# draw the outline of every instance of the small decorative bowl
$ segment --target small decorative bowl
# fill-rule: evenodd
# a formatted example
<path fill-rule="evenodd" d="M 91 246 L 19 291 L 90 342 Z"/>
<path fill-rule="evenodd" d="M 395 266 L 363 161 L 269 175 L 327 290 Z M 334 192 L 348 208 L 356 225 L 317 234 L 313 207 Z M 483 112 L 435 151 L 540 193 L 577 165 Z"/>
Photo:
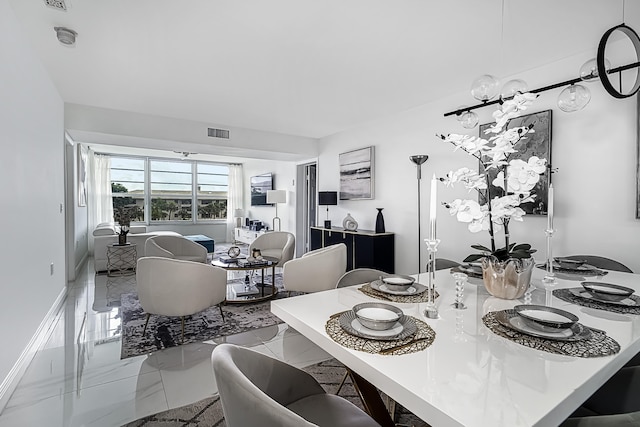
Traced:
<path fill-rule="evenodd" d="M 555 332 L 569 328 L 575 324 L 579 320 L 577 316 L 567 311 L 552 307 L 537 305 L 525 304 L 527 305 L 515 305 L 514 310 L 524 321 L 527 325 L 538 330 L 546 332 Z"/>
<path fill-rule="evenodd" d="M 392 275 L 387 277 L 382 277 L 381 280 L 386 286 L 389 290 L 394 291 L 404 291 L 408 290 L 415 281 L 414 277 L 403 275 Z"/>
<path fill-rule="evenodd" d="M 359 321 L 364 327 L 374 330 L 387 330 L 393 327 L 398 321 L 404 317 L 404 314 L 402 310 L 389 304 L 374 302 L 364 303 L 355 305 L 352 310 Z"/>
<path fill-rule="evenodd" d="M 576 269 L 580 267 L 587 262 L 585 261 L 587 260 L 578 260 L 566 258 L 554 258 L 555 263 L 561 268 L 568 269 Z"/>
<path fill-rule="evenodd" d="M 634 290 L 630 288 L 618 285 L 600 282 L 593 282 L 587 281 L 581 283 L 585 290 L 597 299 L 605 301 L 618 302 L 627 298 L 633 294 Z"/>

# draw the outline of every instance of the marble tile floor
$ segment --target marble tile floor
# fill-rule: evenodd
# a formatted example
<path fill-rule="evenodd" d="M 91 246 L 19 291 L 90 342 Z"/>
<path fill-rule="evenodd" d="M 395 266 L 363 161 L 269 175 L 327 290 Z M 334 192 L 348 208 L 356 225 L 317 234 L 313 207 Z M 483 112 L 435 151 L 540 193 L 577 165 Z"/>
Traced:
<path fill-rule="evenodd" d="M 114 427 L 154 413 L 185 405 L 216 394 L 217 390 L 211 369 L 210 356 L 214 346 L 223 341 L 245 346 L 278 358 L 298 367 L 303 367 L 328 359 L 329 355 L 291 328 L 284 324 L 252 331 L 207 342 L 176 347 L 146 355 L 120 360 L 121 331 L 119 295 L 135 289 L 134 275 L 116 281 L 108 280 L 105 275 L 94 275 L 91 259 L 75 282 L 70 284 L 68 296 L 46 343 L 38 351 L 0 416 L 0 427 L 48 425 L 54 427 L 96 426 Z"/>

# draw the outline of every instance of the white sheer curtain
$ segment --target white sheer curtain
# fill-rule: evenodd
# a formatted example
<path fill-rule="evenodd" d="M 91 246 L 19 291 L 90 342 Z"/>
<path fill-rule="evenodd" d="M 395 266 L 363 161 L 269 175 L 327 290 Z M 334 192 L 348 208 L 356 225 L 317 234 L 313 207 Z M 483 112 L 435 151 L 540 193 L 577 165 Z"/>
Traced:
<path fill-rule="evenodd" d="M 92 232 L 98 224 L 106 222 L 114 222 L 114 215 L 112 201 L 112 195 L 110 177 L 110 157 L 96 153 L 89 148 L 88 175 L 88 211 L 89 249 L 93 254 L 93 237 Z"/>
<path fill-rule="evenodd" d="M 241 164 L 229 164 L 228 187 L 227 212 L 227 242 L 234 242 L 234 229 L 236 225 L 235 209 L 243 209 L 243 200 L 244 196 L 243 191 L 243 169 Z"/>

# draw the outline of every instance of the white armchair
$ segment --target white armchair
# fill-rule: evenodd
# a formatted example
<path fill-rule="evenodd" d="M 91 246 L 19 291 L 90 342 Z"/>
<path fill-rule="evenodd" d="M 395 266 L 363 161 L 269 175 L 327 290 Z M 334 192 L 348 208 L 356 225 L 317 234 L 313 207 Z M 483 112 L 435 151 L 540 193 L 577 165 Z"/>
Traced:
<path fill-rule="evenodd" d="M 182 236 L 168 236 L 154 236 L 147 239 L 145 243 L 145 256 L 160 257 L 205 263 L 207 260 L 207 249 L 203 246 L 188 239 Z"/>
<path fill-rule="evenodd" d="M 346 245 L 342 243 L 311 251 L 296 259 L 291 260 L 285 263 L 283 269 L 283 279 L 284 289 L 288 291 L 309 292 L 315 292 L 327 290 L 335 288 L 338 281 L 346 271 L 347 257 Z"/>
<path fill-rule="evenodd" d="M 147 314 L 143 335 L 146 331 L 151 314 L 157 315 L 181 317 L 182 325 L 182 340 L 184 340 L 184 316 L 192 315 L 212 306 L 219 305 L 221 314 L 224 317 L 220 304 L 226 300 L 227 273 L 224 269 L 210 265 L 196 262 L 159 257 L 144 257 L 137 260 L 136 279 L 140 305 Z"/>
<path fill-rule="evenodd" d="M 253 249 L 260 249 L 261 255 L 274 260 L 278 260 L 276 266 L 281 267 L 288 261 L 293 258 L 295 246 L 295 238 L 293 234 L 288 232 L 272 231 L 274 232 L 268 232 L 259 236 L 250 244 L 249 251 L 249 255 L 251 255 Z"/>

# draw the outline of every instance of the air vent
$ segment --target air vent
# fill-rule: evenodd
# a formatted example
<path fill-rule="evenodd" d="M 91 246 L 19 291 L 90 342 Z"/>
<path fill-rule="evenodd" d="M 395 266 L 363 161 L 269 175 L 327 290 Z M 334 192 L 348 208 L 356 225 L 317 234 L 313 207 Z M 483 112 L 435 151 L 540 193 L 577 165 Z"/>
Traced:
<path fill-rule="evenodd" d="M 45 4 L 48 6 L 58 10 L 64 11 L 68 10 L 64 0 L 45 0 Z"/>
<path fill-rule="evenodd" d="M 208 136 L 210 137 L 228 139 L 230 138 L 230 135 L 229 130 L 217 129 L 212 128 L 208 128 Z"/>

